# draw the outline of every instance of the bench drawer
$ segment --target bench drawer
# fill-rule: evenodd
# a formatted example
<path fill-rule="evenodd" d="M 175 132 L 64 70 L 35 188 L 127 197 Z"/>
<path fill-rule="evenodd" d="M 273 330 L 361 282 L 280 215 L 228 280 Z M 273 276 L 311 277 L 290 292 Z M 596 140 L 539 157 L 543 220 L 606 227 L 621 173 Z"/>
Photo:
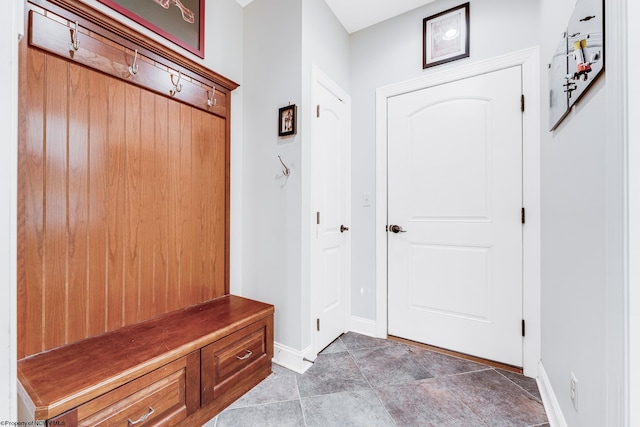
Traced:
<path fill-rule="evenodd" d="M 263 319 L 201 349 L 201 392 L 202 406 L 207 404 L 227 393 L 232 393 L 235 389 L 240 390 L 246 381 L 253 381 L 252 374 L 271 365 L 271 358 L 267 338 L 267 319 Z"/>
<path fill-rule="evenodd" d="M 78 426 L 167 426 L 174 425 L 187 416 L 187 369 L 186 356 L 120 387 L 77 408 Z"/>

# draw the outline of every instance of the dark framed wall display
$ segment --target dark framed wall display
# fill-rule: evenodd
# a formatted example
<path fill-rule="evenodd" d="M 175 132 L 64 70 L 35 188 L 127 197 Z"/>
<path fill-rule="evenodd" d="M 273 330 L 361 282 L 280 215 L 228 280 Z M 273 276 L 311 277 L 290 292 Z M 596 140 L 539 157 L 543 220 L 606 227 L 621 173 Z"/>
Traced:
<path fill-rule="evenodd" d="M 296 126 L 296 104 L 280 108 L 278 114 L 278 122 L 279 136 L 287 136 L 296 134 L 297 131 Z"/>
<path fill-rule="evenodd" d="M 147 28 L 199 57 L 204 58 L 204 12 L 205 0 L 97 0 Z"/>
<path fill-rule="evenodd" d="M 464 58 L 469 56 L 470 33 L 469 28 L 469 2 L 423 19 L 423 69 L 430 67 Z"/>

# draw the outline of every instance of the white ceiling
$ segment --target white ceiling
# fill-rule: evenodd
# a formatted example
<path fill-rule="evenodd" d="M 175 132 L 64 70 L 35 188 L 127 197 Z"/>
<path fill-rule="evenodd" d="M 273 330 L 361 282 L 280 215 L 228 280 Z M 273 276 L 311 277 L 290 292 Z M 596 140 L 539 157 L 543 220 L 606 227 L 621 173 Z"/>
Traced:
<path fill-rule="evenodd" d="M 328 5 L 349 33 L 352 33 L 359 30 L 378 23 L 436 0 L 325 0 Z"/>
<path fill-rule="evenodd" d="M 421 6 L 436 0 L 325 0 L 328 5 L 349 33 L 351 33 L 375 24 Z M 243 7 L 254 0 L 235 0 Z"/>

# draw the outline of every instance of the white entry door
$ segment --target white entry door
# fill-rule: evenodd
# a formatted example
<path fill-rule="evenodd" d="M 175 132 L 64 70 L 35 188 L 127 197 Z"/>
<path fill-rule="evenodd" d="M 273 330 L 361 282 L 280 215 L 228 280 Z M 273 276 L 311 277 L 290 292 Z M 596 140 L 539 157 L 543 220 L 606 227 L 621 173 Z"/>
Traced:
<path fill-rule="evenodd" d="M 315 355 L 348 329 L 350 266 L 350 179 L 349 175 L 350 155 L 350 147 L 348 97 L 330 80 L 314 68 L 313 92 L 312 145 L 311 154 L 313 223 L 311 274 L 311 291 L 313 344 Z"/>
<path fill-rule="evenodd" d="M 509 68 L 393 97 L 388 100 L 388 279 L 388 333 L 392 335 L 516 366 L 522 366 L 522 275 L 523 269 L 522 220 L 522 158 L 521 66 Z"/>

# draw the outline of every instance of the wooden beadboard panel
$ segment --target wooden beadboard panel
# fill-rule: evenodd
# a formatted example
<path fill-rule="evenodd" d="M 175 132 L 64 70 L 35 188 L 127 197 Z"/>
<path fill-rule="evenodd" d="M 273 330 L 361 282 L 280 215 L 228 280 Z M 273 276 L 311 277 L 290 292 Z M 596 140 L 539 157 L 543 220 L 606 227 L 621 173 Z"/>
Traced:
<path fill-rule="evenodd" d="M 44 189 L 43 138 L 45 122 L 44 117 L 44 93 L 45 55 L 37 51 L 29 50 L 21 55 L 22 68 L 20 87 L 21 94 L 27 94 L 19 98 L 21 112 L 25 111 L 23 106 L 28 98 L 31 114 L 21 114 L 21 131 L 18 149 L 18 178 L 19 184 L 18 211 L 17 267 L 18 273 L 17 294 L 17 308 L 18 314 L 17 331 L 18 337 L 25 337 L 28 331 L 30 338 L 19 340 L 18 359 L 22 355 L 33 354 L 43 350 L 43 333 L 44 329 L 42 311 L 44 298 L 42 286 L 43 280 L 44 251 L 42 247 L 44 226 Z M 27 284 L 36 284 L 28 287 Z"/>
<path fill-rule="evenodd" d="M 27 356 L 150 318 L 166 312 L 227 294 L 227 200 L 228 124 L 225 119 L 36 49 L 27 48 L 21 68 L 25 71 L 27 84 L 21 84 L 21 115 L 26 119 L 21 127 L 19 148 L 18 337 L 18 358 Z"/>
<path fill-rule="evenodd" d="M 68 178 L 68 292 L 80 301 L 87 301 L 88 295 L 88 287 L 86 262 L 88 250 L 89 188 L 89 168 L 87 157 L 89 150 L 90 73 L 85 69 L 74 64 L 69 65 L 69 98 L 74 101 L 69 103 Z M 87 304 L 69 304 L 67 311 L 69 326 L 67 333 L 67 341 L 73 342 L 85 338 L 87 331 Z"/>
<path fill-rule="evenodd" d="M 43 347 L 47 349 L 65 344 L 67 330 L 57 326 L 65 323 L 68 305 L 67 294 L 67 256 L 61 263 L 56 259 L 62 254 L 68 254 L 67 242 L 67 178 L 66 150 L 68 113 L 68 64 L 59 58 L 47 56 L 45 66 L 45 100 L 44 161 L 44 233 L 43 237 L 44 259 L 43 307 L 44 311 L 44 338 Z"/>
<path fill-rule="evenodd" d="M 93 128 L 88 134 L 90 155 L 88 161 L 88 241 L 87 255 L 88 259 L 87 303 L 87 336 L 97 335 L 107 330 L 106 324 L 107 316 L 107 292 L 108 288 L 107 269 L 108 227 L 108 198 L 95 190 L 108 188 L 109 170 L 102 165 L 108 165 L 108 136 L 107 129 L 108 123 L 107 102 L 89 102 L 89 115 Z M 95 99 L 108 100 L 108 79 L 105 75 L 98 73 L 90 73 L 90 80 L 91 96 Z"/>

